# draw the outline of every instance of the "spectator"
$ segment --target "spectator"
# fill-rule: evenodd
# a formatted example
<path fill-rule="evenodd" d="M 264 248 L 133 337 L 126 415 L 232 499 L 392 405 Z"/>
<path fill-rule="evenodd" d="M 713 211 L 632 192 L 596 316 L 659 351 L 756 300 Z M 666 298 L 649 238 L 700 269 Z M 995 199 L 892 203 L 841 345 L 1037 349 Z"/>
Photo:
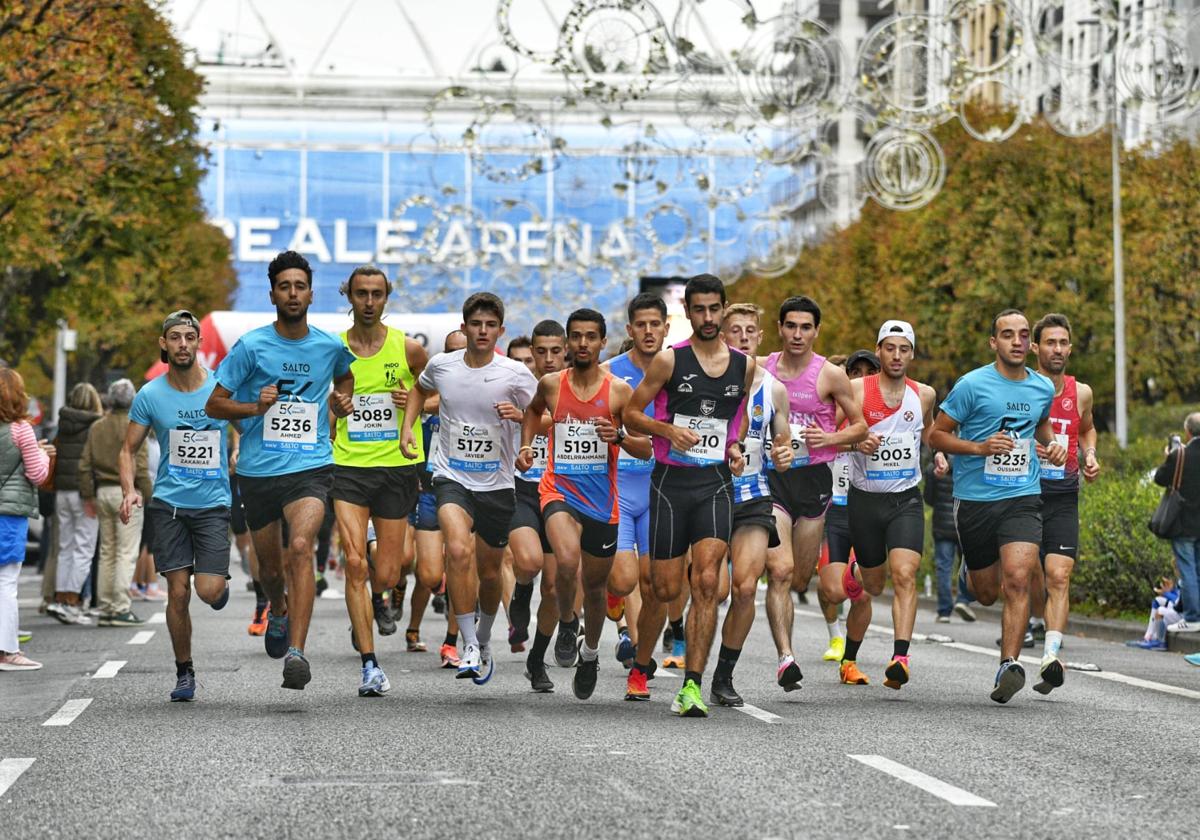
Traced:
<path fill-rule="evenodd" d="M 1169 447 L 1165 461 L 1154 474 L 1155 483 L 1164 487 L 1171 487 L 1178 458 L 1184 457 L 1184 464 L 1179 491 L 1185 502 L 1180 515 L 1180 535 L 1171 540 L 1180 582 L 1180 596 L 1183 618 L 1167 627 L 1167 632 L 1200 632 L 1200 518 L 1200 411 L 1188 415 L 1185 421 L 1186 444 Z"/>
<path fill-rule="evenodd" d="M 132 612 L 129 591 L 140 542 L 143 514 L 142 508 L 135 507 L 127 524 L 120 522 L 119 512 L 123 497 L 119 481 L 118 457 L 123 446 L 129 421 L 128 412 L 135 395 L 134 386 L 127 378 L 113 382 L 108 391 L 112 411 L 90 427 L 80 464 L 80 492 L 88 516 L 99 516 L 100 554 L 96 586 L 100 612 L 98 624 L 102 626 L 133 626 L 145 623 Z M 147 447 L 143 444 L 137 452 L 135 484 L 145 499 L 151 497 Z"/>
<path fill-rule="evenodd" d="M 71 390 L 66 406 L 60 409 L 55 446 L 58 454 L 54 474 L 58 545 L 56 568 L 54 572 L 54 602 L 47 606 L 47 613 L 66 624 L 90 624 L 91 620 L 82 610 L 80 596 L 90 571 L 98 534 L 98 523 L 94 516 L 85 514 L 84 505 L 79 490 L 80 463 L 90 427 L 101 418 L 103 411 L 99 393 L 90 383 L 79 383 Z"/>
<path fill-rule="evenodd" d="M 28 401 L 22 377 L 12 368 L 0 368 L 0 498 L 0 671 L 20 671 L 41 669 L 42 665 L 21 653 L 18 637 L 18 603 L 17 592 L 20 570 L 24 560 L 29 518 L 38 516 L 37 486 L 45 481 L 49 474 L 49 460 L 55 448 L 44 443 L 39 445 L 27 413 Z"/>
<path fill-rule="evenodd" d="M 937 586 L 937 622 L 948 623 L 952 609 L 965 621 L 972 622 L 978 618 L 969 604 L 973 599 L 968 586 L 964 568 L 959 577 L 957 599 L 953 592 L 954 564 L 961 556 L 954 516 L 953 479 L 950 473 L 949 462 L 939 452 L 926 469 L 923 495 L 926 504 L 932 508 L 932 528 L 934 540 L 934 555 Z M 937 469 L 935 465 L 945 463 L 944 471 Z"/>
<path fill-rule="evenodd" d="M 1182 617 L 1177 610 L 1180 595 L 1177 583 L 1168 577 L 1163 577 L 1158 586 L 1154 588 L 1155 596 L 1151 603 L 1150 616 L 1143 640 L 1134 644 L 1140 647 L 1152 650 L 1166 650 L 1166 627 L 1180 621 Z"/>

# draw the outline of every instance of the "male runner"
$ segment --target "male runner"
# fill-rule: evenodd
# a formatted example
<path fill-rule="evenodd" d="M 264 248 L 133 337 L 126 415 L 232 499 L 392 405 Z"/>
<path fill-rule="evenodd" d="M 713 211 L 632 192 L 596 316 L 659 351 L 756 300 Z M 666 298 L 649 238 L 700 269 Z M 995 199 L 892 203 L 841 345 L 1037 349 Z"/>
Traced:
<path fill-rule="evenodd" d="M 745 402 L 754 380 L 755 361 L 728 347 L 719 336 L 726 300 L 723 282 L 711 275 L 701 274 L 687 281 L 683 302 L 694 332 L 689 340 L 664 350 L 655 357 L 625 412 L 625 424 L 635 432 L 652 436 L 656 463 L 651 476 L 650 512 L 651 558 L 650 575 L 657 605 L 664 605 L 678 595 L 684 581 L 686 556 L 691 548 L 691 604 L 686 621 L 687 652 L 684 684 L 672 704 L 672 711 L 679 716 L 700 717 L 708 716 L 699 688 L 715 631 L 719 567 L 728 552 L 733 516 L 732 475 L 741 473 L 745 464 L 742 416 Z M 646 674 L 650 647 L 643 636 L 635 666 Z M 655 420 L 645 413 L 653 400 Z"/>
<path fill-rule="evenodd" d="M 649 457 L 651 448 L 648 438 L 627 438 L 619 426 L 621 414 L 633 393 L 630 387 L 599 366 L 599 355 L 606 340 L 606 323 L 601 313 L 585 308 L 574 311 L 567 319 L 567 348 L 574 362 L 571 368 L 544 376 L 525 414 L 516 469 L 528 471 L 535 458 L 534 439 L 542 427 L 546 411 L 552 415 L 547 447 L 549 456 L 539 489 L 547 534 L 555 557 L 557 598 L 560 624 L 575 620 L 575 595 L 579 586 L 581 566 L 584 601 L 584 637 L 573 681 L 574 696 L 582 700 L 592 696 L 598 676 L 598 646 L 606 615 L 606 586 L 617 544 L 618 514 L 616 474 L 618 446 L 630 448 L 635 456 Z"/>
<path fill-rule="evenodd" d="M 351 413 L 354 380 L 350 367 L 354 357 L 339 339 L 307 324 L 307 311 L 313 300 L 312 271 L 307 259 L 294 251 L 284 251 L 269 264 L 270 298 L 278 313 L 275 323 L 248 332 L 236 343 L 216 373 L 217 383 L 205 407 L 209 418 L 243 421 L 237 479 L 259 562 L 260 579 L 271 603 L 264 643 L 269 657 L 284 658 L 283 688 L 302 689 L 311 679 L 310 665 L 303 652 L 313 608 L 315 584 L 312 568 L 315 536 L 322 523 L 333 476 L 329 412 L 341 417 Z M 289 542 L 283 549 L 281 524 L 288 526 Z"/>
<path fill-rule="evenodd" d="M 654 465 L 653 457 L 635 458 L 622 447 L 617 466 L 619 520 L 617 550 L 608 583 L 609 597 L 625 600 L 624 614 L 627 621 L 627 629 L 618 642 L 617 659 L 628 664 L 636 654 L 636 648 L 645 638 L 647 663 L 652 653 L 665 615 L 660 608 L 647 611 L 645 605 L 655 597 L 650 582 L 649 513 L 650 476 Z M 661 295 L 641 293 L 628 302 L 626 332 L 633 345 L 629 350 L 605 363 L 607 370 L 633 388 L 639 385 L 654 358 L 661 350 L 667 334 L 667 306 Z M 631 667 L 627 679 L 627 697 L 648 697 L 645 672 Z M 647 413 L 653 416 L 653 406 L 648 406 Z"/>
<path fill-rule="evenodd" d="M 815 301 L 803 295 L 785 299 L 779 310 L 779 331 L 783 349 L 770 355 L 763 365 L 787 388 L 789 403 L 788 421 L 791 428 L 793 457 L 790 469 L 784 471 L 768 468 L 768 480 L 781 544 L 768 552 L 768 600 L 790 598 L 790 587 L 802 592 L 807 586 L 820 556 L 825 514 L 831 502 L 833 477 L 830 468 L 839 447 L 858 442 L 866 438 L 866 425 L 844 369 L 829 363 L 813 349 L 820 332 L 821 310 Z M 793 613 L 780 607 L 779 617 L 785 622 L 776 676 L 777 682 L 786 692 L 800 688 L 802 674 L 791 649 Z M 836 416 L 839 407 L 848 422 L 838 431 Z"/>
<path fill-rule="evenodd" d="M 867 685 L 867 678 L 857 669 L 856 658 L 871 618 L 870 600 L 861 597 L 864 589 L 872 598 L 882 594 L 889 570 L 893 584 L 893 656 L 885 671 L 884 686 L 898 690 L 909 680 L 909 653 L 917 607 L 916 576 L 924 546 L 924 504 L 919 490 L 921 447 L 932 429 L 936 395 L 933 389 L 906 376 L 915 351 L 915 333 L 910 323 L 889 319 L 878 331 L 876 352 L 882 366 L 880 373 L 852 381 L 855 398 L 868 424 L 868 437 L 851 448 L 847 510 L 855 559 L 846 565 L 831 562 L 821 575 L 827 601 L 839 603 L 847 597 L 853 602 L 847 620 L 847 642 L 839 673 L 842 683 Z"/>
<path fill-rule="evenodd" d="M 1044 695 L 1064 683 L 1065 670 L 1058 656 L 1069 613 L 1069 582 L 1079 544 L 1078 499 L 1081 473 L 1085 481 L 1092 482 L 1099 476 L 1100 468 L 1096 455 L 1096 431 L 1092 417 L 1093 393 L 1091 388 L 1065 373 L 1072 349 L 1070 323 L 1065 315 L 1051 312 L 1034 324 L 1031 347 L 1038 357 L 1038 371 L 1055 385 L 1055 395 L 1049 413 L 1056 441 L 1067 450 L 1067 460 L 1063 466 L 1043 466 L 1040 475 L 1042 531 L 1040 556 L 1044 575 L 1044 591 L 1035 566 L 1033 585 L 1034 603 L 1043 602 L 1046 627 L 1043 657 L 1039 671 L 1040 679 L 1033 689 Z M 1045 448 L 1039 445 L 1036 449 L 1039 460 L 1048 457 Z"/>
<path fill-rule="evenodd" d="M 792 457 L 787 392 L 783 385 L 761 366 L 756 365 L 754 381 L 746 408 L 745 465 L 742 474 L 733 479 L 734 506 L 733 514 L 731 602 L 722 627 L 722 639 L 710 693 L 711 702 L 738 708 L 745 703 L 733 686 L 733 672 L 754 619 L 758 580 L 764 573 L 768 548 L 779 544 L 764 464 L 768 456 L 778 470 L 787 470 Z M 759 307 L 749 303 L 737 303 L 726 308 L 721 331 L 722 339 L 732 348 L 751 358 L 755 357 L 762 338 Z M 778 613 L 781 608 L 789 613 L 794 609 L 785 589 L 782 598 L 767 602 L 768 621 L 778 645 L 785 625 Z"/>
<path fill-rule="evenodd" d="M 372 628 L 374 614 L 389 610 L 381 599 L 374 605 L 367 581 L 371 576 L 371 589 L 380 595 L 398 584 L 409 513 L 415 508 L 418 494 L 418 473 L 425 454 L 418 438 L 415 458 L 398 450 L 400 425 L 415 426 L 419 416 L 405 411 L 406 395 L 429 358 L 420 343 L 382 322 L 392 286 L 383 271 L 370 265 L 355 268 L 339 291 L 350 300 L 354 324 L 339 336 L 354 358 L 351 367 L 355 383 L 352 413 L 336 421 L 333 450 L 335 464 L 332 497 L 346 568 L 345 598 L 356 649 L 360 652 L 362 670 L 359 697 L 378 697 L 390 690 L 390 682 L 377 661 Z M 368 568 L 367 525 L 373 525 L 377 543 Z M 395 633 L 395 621 L 387 625 Z"/>
<path fill-rule="evenodd" d="M 426 399 L 436 393 L 440 396 L 438 440 L 432 460 L 439 524 L 447 545 L 447 588 L 464 643 L 457 676 L 483 686 L 495 672 L 490 633 L 502 598 L 500 568 L 515 506 L 513 468 L 516 453 L 511 423 L 519 422 L 536 389 L 536 381 L 523 364 L 496 354 L 495 347 L 504 330 L 504 304 L 496 295 L 484 291 L 472 295 L 463 303 L 463 330 L 469 340 L 466 350 L 440 354 L 429 361 L 409 395 L 407 411 L 418 417 L 423 411 Z M 412 426 L 403 427 L 399 446 L 408 458 L 417 455 Z"/>
<path fill-rule="evenodd" d="M 153 555 L 156 569 L 168 582 L 167 622 L 175 658 L 177 682 L 169 697 L 174 702 L 194 700 L 196 682 L 191 650 L 191 622 L 188 608 L 193 575 L 198 597 L 218 611 L 228 603 L 230 502 L 227 444 L 228 421 L 209 419 L 204 407 L 217 382 L 212 373 L 196 362 L 201 339 L 199 320 L 185 309 L 167 315 L 159 340 L 160 356 L 168 365 L 167 373 L 151 381 L 134 397 L 124 444 L 118 459 L 123 498 L 119 513 L 122 522 L 128 524 L 133 507 L 145 502 L 135 487 L 135 458 L 152 428 L 163 449 L 146 514 L 153 523 Z"/>
<path fill-rule="evenodd" d="M 1025 684 L 1025 673 L 1018 660 L 1029 611 L 1029 584 L 1042 542 L 1040 463 L 1033 441 L 1045 446 L 1046 460 L 1056 467 L 1066 464 L 1067 450 L 1056 440 L 1049 416 L 1055 388 L 1051 381 L 1024 366 L 1030 347 L 1030 322 L 1018 309 L 1005 309 L 993 319 L 990 342 L 996 361 L 961 376 L 943 403 L 928 443 L 936 450 L 953 456 L 955 519 L 972 591 L 984 606 L 994 603 L 1003 588 L 1005 599 L 1002 618 L 1001 662 L 990 699 L 1006 704 Z"/>
<path fill-rule="evenodd" d="M 510 341 L 506 349 L 506 354 L 508 358 L 518 361 L 525 365 L 530 371 L 536 375 L 531 339 L 527 336 L 518 336 Z"/>

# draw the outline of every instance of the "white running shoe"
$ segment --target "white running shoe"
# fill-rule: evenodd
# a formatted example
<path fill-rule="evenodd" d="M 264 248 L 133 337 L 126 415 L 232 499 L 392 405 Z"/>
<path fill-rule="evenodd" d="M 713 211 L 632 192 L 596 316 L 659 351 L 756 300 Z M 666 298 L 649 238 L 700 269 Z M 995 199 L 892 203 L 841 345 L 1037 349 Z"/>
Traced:
<path fill-rule="evenodd" d="M 1189 633 L 1200 632 L 1200 623 L 1193 623 L 1189 624 L 1186 620 L 1181 620 L 1173 624 L 1167 626 L 1166 630 L 1170 633 Z"/>
<path fill-rule="evenodd" d="M 460 658 L 456 678 L 461 679 L 476 679 L 480 677 L 481 655 L 479 646 L 475 644 L 465 644 Z"/>

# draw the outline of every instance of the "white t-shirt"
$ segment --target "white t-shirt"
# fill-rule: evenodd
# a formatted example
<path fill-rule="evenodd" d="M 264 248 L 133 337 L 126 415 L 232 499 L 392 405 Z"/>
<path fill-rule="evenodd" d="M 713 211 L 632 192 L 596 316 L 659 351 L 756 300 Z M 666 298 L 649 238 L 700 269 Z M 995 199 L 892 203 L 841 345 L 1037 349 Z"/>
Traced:
<path fill-rule="evenodd" d="M 536 393 L 537 381 L 523 363 L 496 355 L 489 364 L 480 368 L 469 368 L 464 360 L 466 350 L 434 355 L 420 375 L 417 383 L 426 391 L 437 391 L 440 396 L 438 444 L 431 463 L 433 476 L 451 479 L 468 489 L 486 492 L 514 487 L 515 448 L 513 430 L 519 423 L 499 419 L 495 405 L 500 402 L 511 402 L 523 411 Z"/>

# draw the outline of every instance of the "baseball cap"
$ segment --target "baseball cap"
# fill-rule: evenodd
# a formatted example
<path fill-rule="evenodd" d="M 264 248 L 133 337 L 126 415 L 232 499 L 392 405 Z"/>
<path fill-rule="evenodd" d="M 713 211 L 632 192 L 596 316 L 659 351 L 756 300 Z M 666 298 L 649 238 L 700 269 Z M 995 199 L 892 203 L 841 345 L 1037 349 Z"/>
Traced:
<path fill-rule="evenodd" d="M 907 339 L 915 351 L 915 333 L 911 324 L 905 321 L 893 319 L 885 322 L 880 328 L 877 339 L 877 344 L 882 342 L 886 337 L 893 336 L 898 336 Z"/>
<path fill-rule="evenodd" d="M 187 310 L 178 310 L 169 314 L 165 319 L 162 326 L 162 335 L 165 335 L 168 330 L 175 326 L 183 325 L 194 327 L 199 335 L 200 331 L 200 323 L 194 314 Z M 168 363 L 168 357 L 165 350 L 160 350 L 160 360 L 164 363 Z"/>
<path fill-rule="evenodd" d="M 881 370 L 881 363 L 876 354 L 869 350 L 864 349 L 860 349 L 851 354 L 846 360 L 844 364 L 844 369 L 848 371 L 860 362 L 865 361 L 871 365 L 877 372 Z"/>

